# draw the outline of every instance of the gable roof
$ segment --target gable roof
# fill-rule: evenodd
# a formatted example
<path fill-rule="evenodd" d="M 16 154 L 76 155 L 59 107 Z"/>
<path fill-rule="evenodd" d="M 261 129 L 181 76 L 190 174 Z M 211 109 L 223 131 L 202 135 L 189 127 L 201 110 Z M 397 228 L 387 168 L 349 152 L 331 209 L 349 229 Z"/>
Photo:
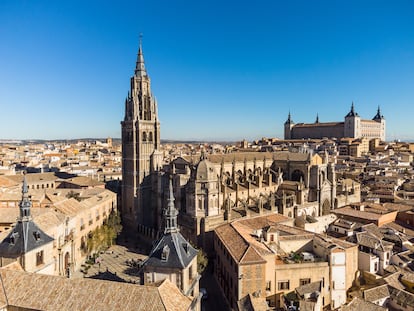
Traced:
<path fill-rule="evenodd" d="M 249 246 L 244 254 L 240 260 L 240 264 L 249 263 L 249 264 L 254 263 L 266 263 L 266 260 L 263 259 L 255 249 L 254 247 L 250 246 Z"/>
<path fill-rule="evenodd" d="M 170 310 L 175 311 L 188 310 L 191 304 L 191 299 L 183 295 L 170 281 L 166 280 L 157 287 L 89 279 L 70 279 L 62 277 L 0 269 L 0 280 L 3 286 L 0 290 L 0 307 L 5 305 L 28 309 L 43 310 L 98 310 L 103 311 L 108 310 L 135 310 L 140 311 L 153 310 L 158 311 Z"/>

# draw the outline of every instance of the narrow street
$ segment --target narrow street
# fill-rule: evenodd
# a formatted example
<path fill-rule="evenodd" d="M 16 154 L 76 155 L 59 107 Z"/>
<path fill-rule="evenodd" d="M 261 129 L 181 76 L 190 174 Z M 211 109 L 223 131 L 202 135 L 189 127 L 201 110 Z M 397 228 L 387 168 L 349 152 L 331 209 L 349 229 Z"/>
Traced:
<path fill-rule="evenodd" d="M 207 290 L 208 296 L 206 299 L 202 299 L 201 306 L 201 311 L 226 311 L 230 310 L 221 291 L 219 286 L 214 278 L 213 271 L 213 264 L 209 263 L 207 267 L 203 273 L 200 282 L 200 288 L 204 288 Z"/>

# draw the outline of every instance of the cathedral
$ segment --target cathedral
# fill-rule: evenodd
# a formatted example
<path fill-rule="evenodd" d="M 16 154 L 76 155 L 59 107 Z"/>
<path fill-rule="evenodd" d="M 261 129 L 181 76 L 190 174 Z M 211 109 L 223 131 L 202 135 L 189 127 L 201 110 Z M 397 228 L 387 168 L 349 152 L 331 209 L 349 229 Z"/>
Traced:
<path fill-rule="evenodd" d="M 162 154 L 160 151 L 160 124 L 158 118 L 157 107 L 157 103 L 151 91 L 151 82 L 145 67 L 141 43 L 140 42 L 134 75 L 130 78 L 130 90 L 125 100 L 125 113 L 124 120 L 121 122 L 122 132 L 122 217 L 124 226 L 128 229 L 135 228 L 140 225 L 150 228 L 158 225 L 155 222 L 157 218 L 156 202 L 153 199 L 153 184 L 152 180 L 156 172 L 160 170 L 162 161 Z"/>
<path fill-rule="evenodd" d="M 163 216 L 168 207 L 169 183 L 171 179 L 175 205 L 178 211 L 178 225 L 183 236 L 209 252 L 213 249 L 211 234 L 214 229 L 223 224 L 242 217 L 248 218 L 266 214 L 279 213 L 292 218 L 303 217 L 316 217 L 329 214 L 332 209 L 359 201 L 360 195 L 359 184 L 338 180 L 335 173 L 335 160 L 327 154 L 320 155 L 310 152 L 242 152 L 179 157 L 168 163 L 164 163 L 160 149 L 160 125 L 157 113 L 157 104 L 151 91 L 150 79 L 145 68 L 143 52 L 140 43 L 135 73 L 131 80 L 131 88 L 125 101 L 125 116 L 122 122 L 123 172 L 122 199 L 122 213 L 123 223 L 126 228 L 151 242 L 159 238 L 166 224 Z"/>
<path fill-rule="evenodd" d="M 321 139 L 325 137 L 331 138 L 334 137 L 338 139 L 347 137 L 348 138 L 360 138 L 365 137 L 371 139 L 378 138 L 382 141 L 385 141 L 385 119 L 381 112 L 379 106 L 375 116 L 370 120 L 361 119 L 361 117 L 355 111 L 353 102 L 350 111 L 344 118 L 344 122 L 319 122 L 319 117 L 317 116 L 314 123 L 294 123 L 289 112 L 287 121 L 284 124 L 284 139 Z"/>

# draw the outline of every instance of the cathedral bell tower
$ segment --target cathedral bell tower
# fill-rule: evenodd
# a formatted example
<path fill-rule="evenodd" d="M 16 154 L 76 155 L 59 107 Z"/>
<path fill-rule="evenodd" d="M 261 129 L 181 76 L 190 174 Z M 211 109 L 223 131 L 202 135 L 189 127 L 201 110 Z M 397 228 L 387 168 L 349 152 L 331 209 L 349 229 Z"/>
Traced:
<path fill-rule="evenodd" d="M 288 118 L 284 124 L 284 138 L 285 140 L 292 139 L 292 128 L 293 128 L 295 124 L 291 118 L 291 115 L 289 110 Z"/>
<path fill-rule="evenodd" d="M 159 168 L 160 164 L 160 125 L 157 112 L 157 103 L 154 96 L 151 91 L 151 82 L 145 67 L 144 58 L 141 39 L 140 40 L 135 71 L 130 80 L 130 90 L 125 100 L 125 114 L 124 119 L 121 123 L 122 131 L 122 209 L 123 224 L 129 229 L 136 230 L 138 225 L 142 225 L 152 227 L 153 219 L 153 214 L 151 204 L 151 174 Z"/>

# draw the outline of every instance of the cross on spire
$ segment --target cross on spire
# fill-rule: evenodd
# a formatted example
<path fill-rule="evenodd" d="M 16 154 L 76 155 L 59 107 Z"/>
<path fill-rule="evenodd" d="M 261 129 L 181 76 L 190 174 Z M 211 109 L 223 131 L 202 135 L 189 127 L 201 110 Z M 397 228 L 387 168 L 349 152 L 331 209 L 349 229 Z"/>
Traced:
<path fill-rule="evenodd" d="M 141 76 L 139 77 L 147 76 L 146 70 L 145 67 L 144 58 L 142 50 L 142 38 L 143 36 L 141 32 L 139 35 L 139 47 L 137 59 L 135 72 L 135 76 Z"/>

